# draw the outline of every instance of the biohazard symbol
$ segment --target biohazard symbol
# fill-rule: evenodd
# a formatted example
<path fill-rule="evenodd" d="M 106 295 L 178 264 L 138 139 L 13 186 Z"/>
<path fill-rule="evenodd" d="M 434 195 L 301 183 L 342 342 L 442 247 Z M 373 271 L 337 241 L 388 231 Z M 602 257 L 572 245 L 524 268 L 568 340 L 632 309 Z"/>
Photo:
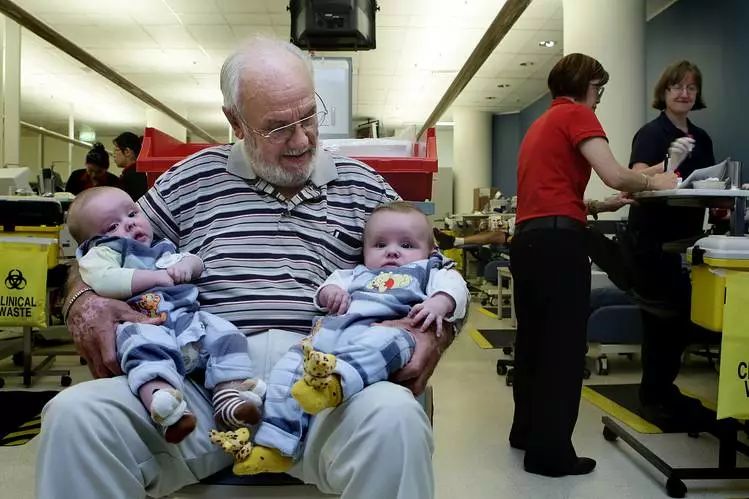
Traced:
<path fill-rule="evenodd" d="M 26 286 L 27 282 L 22 273 L 19 269 L 11 269 L 5 279 L 5 286 L 9 289 L 23 290 Z"/>

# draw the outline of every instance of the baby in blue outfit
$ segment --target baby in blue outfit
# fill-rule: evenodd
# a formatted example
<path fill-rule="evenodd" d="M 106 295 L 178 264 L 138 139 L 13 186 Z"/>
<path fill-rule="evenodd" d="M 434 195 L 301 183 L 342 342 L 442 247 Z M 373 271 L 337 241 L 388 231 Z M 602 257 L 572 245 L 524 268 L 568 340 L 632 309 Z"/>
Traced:
<path fill-rule="evenodd" d="M 462 276 L 434 250 L 434 240 L 429 222 L 422 212 L 409 203 L 400 201 L 381 206 L 374 210 L 365 228 L 363 247 L 364 264 L 351 269 L 335 271 L 321 286 L 315 296 L 316 304 L 330 315 L 319 319 L 310 336 L 288 351 L 275 365 L 269 377 L 262 422 L 253 432 L 252 441 L 240 447 L 227 440 L 226 435 L 214 433 L 211 438 L 235 456 L 234 473 L 239 474 L 286 471 L 302 454 L 304 441 L 312 415 L 341 403 L 371 384 L 384 380 L 409 362 L 416 346 L 413 334 L 403 329 L 381 325 L 383 321 L 408 317 L 412 325 L 423 333 L 434 325 L 437 335 L 442 334 L 443 320 L 463 319 L 470 295 Z M 237 438 L 243 442 L 249 440 L 249 432 L 245 432 Z"/>
<path fill-rule="evenodd" d="M 134 309 L 163 321 L 161 325 L 140 324 L 127 322 L 118 325 L 116 333 L 117 354 L 122 370 L 127 374 L 129 387 L 149 411 L 152 419 L 163 431 L 166 440 L 172 443 L 180 442 L 196 427 L 196 421 L 183 396 L 184 376 L 196 368 L 205 368 L 205 387 L 213 391 L 214 414 L 218 424 L 230 428 L 237 428 L 258 422 L 265 386 L 263 382 L 249 379 L 252 375 L 246 337 L 229 322 L 199 309 L 197 287 L 189 282 L 198 278 L 204 270 L 203 261 L 195 255 L 177 252 L 174 244 L 167 240 L 154 241 L 152 227 L 139 208 L 124 191 L 111 187 L 95 187 L 81 192 L 72 203 L 67 220 L 71 233 L 79 244 L 76 255 L 82 280 L 98 294 L 109 298 L 124 299 Z"/>

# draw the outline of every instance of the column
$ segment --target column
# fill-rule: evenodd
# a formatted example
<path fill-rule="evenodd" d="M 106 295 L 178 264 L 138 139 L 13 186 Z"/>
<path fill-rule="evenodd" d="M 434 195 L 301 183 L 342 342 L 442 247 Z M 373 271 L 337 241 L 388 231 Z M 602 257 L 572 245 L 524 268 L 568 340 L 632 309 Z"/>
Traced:
<path fill-rule="evenodd" d="M 20 27 L 16 22 L 3 17 L 1 22 L 2 28 L 2 88 L 0 95 L 2 102 L 2 162 L 1 166 L 20 165 L 20 108 L 21 34 Z"/>
<path fill-rule="evenodd" d="M 155 128 L 183 142 L 187 142 L 187 132 L 186 128 L 178 123 L 168 116 L 157 110 L 150 107 L 146 109 L 146 126 Z M 185 110 L 177 107 L 171 106 L 174 110 L 184 116 L 186 115 Z"/>
<path fill-rule="evenodd" d="M 646 17 L 645 0 L 563 0 L 564 53 L 584 53 L 597 59 L 609 73 L 610 79 L 596 113 L 607 135 L 610 146 L 617 161 L 624 166 L 628 166 L 632 139 L 635 132 L 646 122 L 645 105 L 647 98 L 645 71 L 645 29 Z M 586 190 L 586 198 L 600 199 L 614 192 L 604 184 L 594 172 Z M 621 218 L 624 212 L 611 213 L 611 218 Z"/>
<path fill-rule="evenodd" d="M 71 103 L 69 107 L 68 128 L 68 137 L 72 139 L 76 139 L 75 132 L 74 105 Z M 63 176 L 64 179 L 68 179 L 73 169 L 73 148 L 75 147 L 72 143 L 68 143 L 67 171 L 67 174 Z M 62 172 L 58 172 L 62 177 L 63 173 Z"/>
<path fill-rule="evenodd" d="M 459 107 L 452 109 L 454 125 L 453 136 L 454 190 L 455 213 L 470 213 L 473 208 L 473 193 L 475 187 L 490 187 L 492 180 L 491 168 L 492 162 L 492 113 L 473 110 Z"/>

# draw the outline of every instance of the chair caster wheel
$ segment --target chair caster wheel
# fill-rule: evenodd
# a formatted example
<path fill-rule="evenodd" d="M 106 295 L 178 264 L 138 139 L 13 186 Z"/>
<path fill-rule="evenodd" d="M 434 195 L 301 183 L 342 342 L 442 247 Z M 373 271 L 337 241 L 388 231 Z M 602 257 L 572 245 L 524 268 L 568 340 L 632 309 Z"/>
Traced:
<path fill-rule="evenodd" d="M 87 365 L 87 362 L 85 358 L 81 357 L 79 357 L 79 362 L 81 366 L 83 366 Z"/>
<path fill-rule="evenodd" d="M 686 486 L 681 480 L 674 478 L 669 478 L 666 483 L 666 490 L 669 497 L 676 498 L 681 498 L 685 497 L 687 490 Z"/>
<path fill-rule="evenodd" d="M 510 356 L 508 355 L 512 355 L 513 349 L 512 347 L 504 347 L 502 348 L 503 354 Z"/>
<path fill-rule="evenodd" d="M 23 352 L 17 352 L 12 355 L 12 361 L 14 365 L 18 367 L 23 366 L 24 357 Z"/>
<path fill-rule="evenodd" d="M 61 386 L 66 387 L 70 386 L 72 383 L 72 379 L 70 376 L 62 375 L 60 381 Z"/>
<path fill-rule="evenodd" d="M 604 425 L 603 432 L 603 436 L 606 441 L 613 442 L 617 440 L 618 436 L 609 428 L 605 426 Z"/>
<path fill-rule="evenodd" d="M 508 370 L 505 380 L 505 382 L 506 386 L 510 387 L 513 385 L 514 377 L 514 371 L 512 370 Z"/>
<path fill-rule="evenodd" d="M 591 371 L 589 369 L 585 368 L 583 372 L 583 379 L 590 379 L 591 375 Z"/>

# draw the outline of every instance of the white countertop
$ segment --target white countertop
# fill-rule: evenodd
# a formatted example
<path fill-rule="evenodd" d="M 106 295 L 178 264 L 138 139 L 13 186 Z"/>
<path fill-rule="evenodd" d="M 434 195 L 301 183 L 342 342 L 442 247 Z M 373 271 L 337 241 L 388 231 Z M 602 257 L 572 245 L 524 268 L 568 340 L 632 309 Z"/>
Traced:
<path fill-rule="evenodd" d="M 670 190 L 649 191 L 639 192 L 634 194 L 634 198 L 690 198 L 707 197 L 738 198 L 749 198 L 749 190 L 731 189 L 668 189 Z"/>

